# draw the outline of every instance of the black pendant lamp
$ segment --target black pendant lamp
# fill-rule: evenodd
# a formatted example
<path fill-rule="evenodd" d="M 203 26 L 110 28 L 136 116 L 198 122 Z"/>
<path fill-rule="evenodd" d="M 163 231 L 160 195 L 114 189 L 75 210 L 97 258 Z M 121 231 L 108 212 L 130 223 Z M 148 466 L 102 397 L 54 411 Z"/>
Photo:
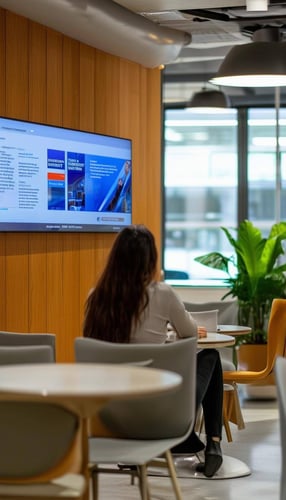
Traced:
<path fill-rule="evenodd" d="M 275 87 L 286 86 L 286 43 L 281 40 L 281 34 L 279 28 L 268 27 L 256 30 L 253 36 L 253 42 L 233 47 L 226 56 L 221 65 L 215 77 L 210 80 L 211 83 L 218 85 L 238 87 Z"/>
<path fill-rule="evenodd" d="M 195 93 L 191 99 L 188 107 L 193 108 L 226 108 L 230 107 L 230 102 L 228 97 L 225 93 L 220 90 L 210 90 L 204 89 Z"/>

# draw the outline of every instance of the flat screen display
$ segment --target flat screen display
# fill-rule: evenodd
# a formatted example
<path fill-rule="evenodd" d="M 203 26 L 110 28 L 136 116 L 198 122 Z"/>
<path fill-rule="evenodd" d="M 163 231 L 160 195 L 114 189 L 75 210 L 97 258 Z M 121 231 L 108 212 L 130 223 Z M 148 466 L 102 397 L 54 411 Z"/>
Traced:
<path fill-rule="evenodd" d="M 0 117 L 0 231 L 41 231 L 46 232 L 55 231 L 78 232 L 116 232 L 132 222 L 132 144 L 130 139 L 116 137 Z"/>

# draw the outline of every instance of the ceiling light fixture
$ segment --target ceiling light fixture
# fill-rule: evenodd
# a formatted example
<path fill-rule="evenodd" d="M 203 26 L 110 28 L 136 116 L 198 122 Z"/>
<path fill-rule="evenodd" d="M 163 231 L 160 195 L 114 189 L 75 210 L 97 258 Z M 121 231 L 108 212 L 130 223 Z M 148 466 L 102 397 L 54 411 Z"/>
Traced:
<path fill-rule="evenodd" d="M 274 28 L 263 28 L 256 31 L 253 36 L 253 42 L 238 46 L 233 47 L 228 53 L 222 63 L 215 77 L 210 80 L 211 83 L 219 85 L 237 87 L 275 87 L 286 86 L 286 43 L 281 41 L 281 34 L 279 28 Z"/>
<path fill-rule="evenodd" d="M 204 89 L 200 91 L 195 93 L 194 94 L 189 103 L 188 107 L 195 108 L 211 109 L 218 108 L 216 109 L 226 108 L 230 108 L 230 101 L 228 96 L 223 92 L 219 90 L 210 90 Z"/>

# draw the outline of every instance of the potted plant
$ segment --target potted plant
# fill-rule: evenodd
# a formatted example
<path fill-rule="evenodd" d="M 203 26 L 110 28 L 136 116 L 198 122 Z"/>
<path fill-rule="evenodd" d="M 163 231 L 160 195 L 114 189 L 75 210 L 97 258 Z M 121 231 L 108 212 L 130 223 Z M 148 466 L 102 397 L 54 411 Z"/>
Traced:
<path fill-rule="evenodd" d="M 225 283 L 229 290 L 221 299 L 231 296 L 238 300 L 238 324 L 251 326 L 252 332 L 245 336 L 236 338 L 239 344 L 238 361 L 239 368 L 255 370 L 261 370 L 266 364 L 266 352 L 265 347 L 258 350 L 265 351 L 264 360 L 262 352 L 258 353 L 259 363 L 255 366 L 251 366 L 242 360 L 241 345 L 267 345 L 267 327 L 272 301 L 275 297 L 286 298 L 286 263 L 280 263 L 279 259 L 284 253 L 282 241 L 286 240 L 286 222 L 277 223 L 272 226 L 267 237 L 263 237 L 261 231 L 248 220 L 244 220 L 239 225 L 237 230 L 231 231 L 224 227 L 221 228 L 224 232 L 234 252 L 230 257 L 225 256 L 218 252 L 213 252 L 194 258 L 198 262 L 212 268 L 218 269 L 227 273 Z M 248 357 L 253 360 L 253 353 Z"/>

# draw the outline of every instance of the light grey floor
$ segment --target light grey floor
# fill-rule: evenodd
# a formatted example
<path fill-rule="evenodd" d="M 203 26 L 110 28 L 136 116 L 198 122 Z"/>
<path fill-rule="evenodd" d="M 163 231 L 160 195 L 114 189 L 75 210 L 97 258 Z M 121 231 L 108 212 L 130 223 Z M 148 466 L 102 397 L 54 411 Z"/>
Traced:
<path fill-rule="evenodd" d="M 250 476 L 240 478 L 219 480 L 197 479 L 179 479 L 184 499 L 201 500 L 247 500 L 253 498 L 259 498 L 259 500 L 279 500 L 279 487 L 281 460 L 280 450 L 279 419 L 276 401 L 248 401 L 242 400 L 243 412 L 246 423 L 246 429 L 238 431 L 232 424 L 233 443 L 228 443 L 224 437 L 222 445 L 223 453 L 241 460 L 248 464 L 252 472 Z M 139 500 L 138 487 L 130 485 L 130 476 L 101 475 L 99 483 L 99 500 Z M 174 497 L 169 478 L 161 477 L 150 477 L 149 481 L 152 500 L 173 500 Z"/>

